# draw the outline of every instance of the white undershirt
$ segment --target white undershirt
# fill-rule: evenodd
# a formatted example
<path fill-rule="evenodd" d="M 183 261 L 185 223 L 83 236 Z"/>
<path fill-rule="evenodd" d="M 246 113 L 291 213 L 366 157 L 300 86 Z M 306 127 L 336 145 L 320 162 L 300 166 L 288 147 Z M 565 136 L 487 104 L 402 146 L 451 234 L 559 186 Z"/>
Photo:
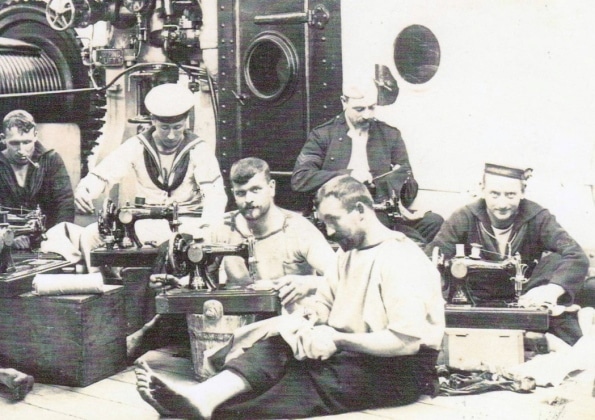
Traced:
<path fill-rule="evenodd" d="M 357 130 L 350 126 L 350 129 L 347 134 L 352 140 L 352 149 L 349 163 L 347 169 L 369 172 L 370 170 L 368 160 L 367 152 L 368 130 Z"/>
<path fill-rule="evenodd" d="M 507 248 L 512 228 L 512 224 L 511 226 L 505 229 L 499 229 L 492 226 L 493 231 L 498 244 L 499 251 L 502 256 L 507 257 Z"/>
<path fill-rule="evenodd" d="M 175 155 L 174 153 L 168 154 L 163 154 L 159 153 L 159 157 L 161 166 L 161 172 L 160 176 L 163 180 L 162 181 L 163 183 L 167 183 L 169 177 L 172 169 L 174 158 L 175 160 Z M 164 168 L 166 171 L 166 173 L 164 173 Z"/>

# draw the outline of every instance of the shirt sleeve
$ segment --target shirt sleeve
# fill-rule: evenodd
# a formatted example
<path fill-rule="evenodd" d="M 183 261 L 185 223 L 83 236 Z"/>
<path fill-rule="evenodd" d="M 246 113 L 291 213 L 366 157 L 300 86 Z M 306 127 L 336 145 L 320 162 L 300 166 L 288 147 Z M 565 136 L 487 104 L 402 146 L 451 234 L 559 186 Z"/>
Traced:
<path fill-rule="evenodd" d="M 213 224 L 218 222 L 222 219 L 227 203 L 227 197 L 218 161 L 212 151 L 208 148 L 207 144 L 203 142 L 196 146 L 191 152 L 191 160 L 193 163 L 193 173 L 194 179 L 200 190 L 203 195 L 203 200 L 202 219 L 207 223 Z"/>
<path fill-rule="evenodd" d="M 88 175 L 79 182 L 78 188 L 85 187 L 88 191 L 93 199 L 97 198 L 102 193 L 109 189 L 114 185 L 119 183 L 129 172 L 133 166 L 133 163 L 139 152 L 140 142 L 134 138 L 131 138 L 123 143 L 102 160 Z"/>
<path fill-rule="evenodd" d="M 314 192 L 329 180 L 337 176 L 350 173 L 347 169 L 341 170 L 326 170 L 322 169 L 324 161 L 326 157 L 327 149 L 330 139 L 326 138 L 322 130 L 315 130 L 309 134 L 308 139 L 297 158 L 294 168 L 291 180 L 291 185 L 294 191 L 303 192 Z"/>
<path fill-rule="evenodd" d="M 46 192 L 50 197 L 48 203 L 51 207 L 47 213 L 48 214 L 47 227 L 50 228 L 56 224 L 62 222 L 73 222 L 75 214 L 73 191 L 68 173 L 63 160 L 58 153 L 52 153 L 48 188 Z"/>
<path fill-rule="evenodd" d="M 557 221 L 553 215 L 546 210 L 539 216 L 540 232 L 541 240 L 546 249 L 561 255 L 561 259 L 551 274 L 550 283 L 559 285 L 565 289 L 572 297 L 576 292 L 582 285 L 588 273 L 589 262 L 588 258 L 580 246 L 562 227 Z"/>
<path fill-rule="evenodd" d="M 468 233 L 471 229 L 471 220 L 463 210 L 458 210 L 449 218 L 445 221 L 436 235 L 432 242 L 425 247 L 425 251 L 428 256 L 431 257 L 435 247 L 439 248 L 441 253 L 448 258 L 453 258 L 456 254 L 456 244 L 467 244 L 468 240 L 467 239 Z"/>
<path fill-rule="evenodd" d="M 420 339 L 421 344 L 439 347 L 442 337 L 444 326 L 444 301 L 441 294 L 440 275 L 423 254 L 417 250 L 397 249 L 389 246 L 383 256 L 384 262 L 380 263 L 381 271 L 380 289 L 381 296 L 387 316 L 387 329 L 397 334 Z"/>

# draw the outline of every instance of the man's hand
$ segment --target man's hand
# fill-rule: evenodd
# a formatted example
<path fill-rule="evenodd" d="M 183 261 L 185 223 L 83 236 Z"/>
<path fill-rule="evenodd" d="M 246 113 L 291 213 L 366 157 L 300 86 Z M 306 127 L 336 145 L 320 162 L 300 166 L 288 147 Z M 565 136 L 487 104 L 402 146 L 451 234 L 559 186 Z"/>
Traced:
<path fill-rule="evenodd" d="M 519 305 L 523 307 L 541 307 L 543 306 L 548 307 L 557 304 L 558 298 L 565 293 L 564 289 L 560 286 L 555 284 L 548 284 L 546 285 L 538 286 L 530 290 L 519 298 Z"/>
<path fill-rule="evenodd" d="M 150 276 L 150 280 L 149 284 L 150 288 L 155 289 L 159 289 L 165 287 L 169 289 L 174 288 L 178 288 L 182 287 L 182 283 L 180 279 L 172 275 L 166 274 L 154 274 Z"/>
<path fill-rule="evenodd" d="M 30 240 L 28 235 L 20 235 L 22 236 L 18 236 L 14 239 L 12 247 L 15 249 L 22 250 L 26 250 L 30 249 Z"/>
<path fill-rule="evenodd" d="M 92 197 L 88 189 L 84 187 L 80 187 L 76 189 L 74 196 L 75 201 L 75 205 L 78 211 L 83 214 L 92 214 L 95 210 Z"/>
<path fill-rule="evenodd" d="M 369 182 L 367 183 L 372 183 L 373 179 L 372 174 L 368 171 L 366 171 L 358 169 L 355 169 L 351 171 L 350 176 L 354 178 L 362 183 Z"/>
<path fill-rule="evenodd" d="M 307 357 L 311 359 L 325 360 L 329 358 L 338 351 L 334 341 L 334 337 L 337 333 L 337 331 L 331 327 L 326 325 L 320 325 L 314 327 L 303 334 L 302 339 L 303 347 Z"/>
<path fill-rule="evenodd" d="M 399 205 L 399 210 L 404 219 L 410 221 L 418 220 L 422 219 L 425 212 L 416 210 L 412 211 L 411 211 L 405 207 L 399 200 L 398 207 Z"/>
<path fill-rule="evenodd" d="M 313 285 L 313 278 L 309 276 L 291 275 L 287 275 L 275 280 L 275 288 L 279 293 L 279 297 L 283 305 L 287 305 L 293 303 L 306 296 L 312 293 L 316 290 L 316 285 Z"/>

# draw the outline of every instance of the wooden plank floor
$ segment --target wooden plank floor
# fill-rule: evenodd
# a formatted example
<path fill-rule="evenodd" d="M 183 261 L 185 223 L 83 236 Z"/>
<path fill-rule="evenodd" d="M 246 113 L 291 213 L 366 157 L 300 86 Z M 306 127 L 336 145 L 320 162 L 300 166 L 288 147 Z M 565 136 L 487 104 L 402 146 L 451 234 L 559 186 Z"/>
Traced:
<path fill-rule="evenodd" d="M 491 392 L 473 396 L 423 398 L 415 404 L 403 407 L 381 409 L 323 417 L 332 420 L 428 419 L 453 420 L 457 419 L 558 420 L 580 420 L 595 419 L 595 399 L 592 395 L 595 377 L 595 371 L 584 371 L 555 388 L 539 388 L 533 394 L 518 394 L 507 391 Z M 159 415 L 139 397 L 135 387 L 135 376 L 132 366 L 122 372 L 84 388 L 77 388 L 36 383 L 32 391 L 25 400 L 17 403 L 10 402 L 4 393 L 0 392 L 0 419 L 9 420 L 41 419 L 50 420 L 92 419 L 101 420 L 148 420 L 159 419 Z M 192 361 L 177 355 L 179 348 L 165 348 L 147 353 L 144 357 L 154 370 L 164 374 L 174 381 L 192 383 Z M 551 405 L 550 401 L 560 401 L 563 403 Z"/>

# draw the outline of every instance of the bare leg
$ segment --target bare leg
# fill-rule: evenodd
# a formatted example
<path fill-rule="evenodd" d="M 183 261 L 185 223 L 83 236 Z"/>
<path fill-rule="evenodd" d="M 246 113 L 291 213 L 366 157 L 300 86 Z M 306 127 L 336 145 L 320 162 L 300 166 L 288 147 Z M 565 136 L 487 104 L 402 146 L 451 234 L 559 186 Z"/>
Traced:
<path fill-rule="evenodd" d="M 14 400 L 22 400 L 31 390 L 34 384 L 34 378 L 31 376 L 11 368 L 0 368 L 0 382 L 10 389 Z"/>
<path fill-rule="evenodd" d="M 251 386 L 240 376 L 230 371 L 224 371 L 202 383 L 186 387 L 176 386 L 166 381 L 152 371 L 145 361 L 138 361 L 135 371 L 137 378 L 137 389 L 143 399 L 157 410 L 161 415 L 174 415 L 186 418 L 209 419 L 216 408 L 224 402 L 240 394 L 251 390 Z"/>

